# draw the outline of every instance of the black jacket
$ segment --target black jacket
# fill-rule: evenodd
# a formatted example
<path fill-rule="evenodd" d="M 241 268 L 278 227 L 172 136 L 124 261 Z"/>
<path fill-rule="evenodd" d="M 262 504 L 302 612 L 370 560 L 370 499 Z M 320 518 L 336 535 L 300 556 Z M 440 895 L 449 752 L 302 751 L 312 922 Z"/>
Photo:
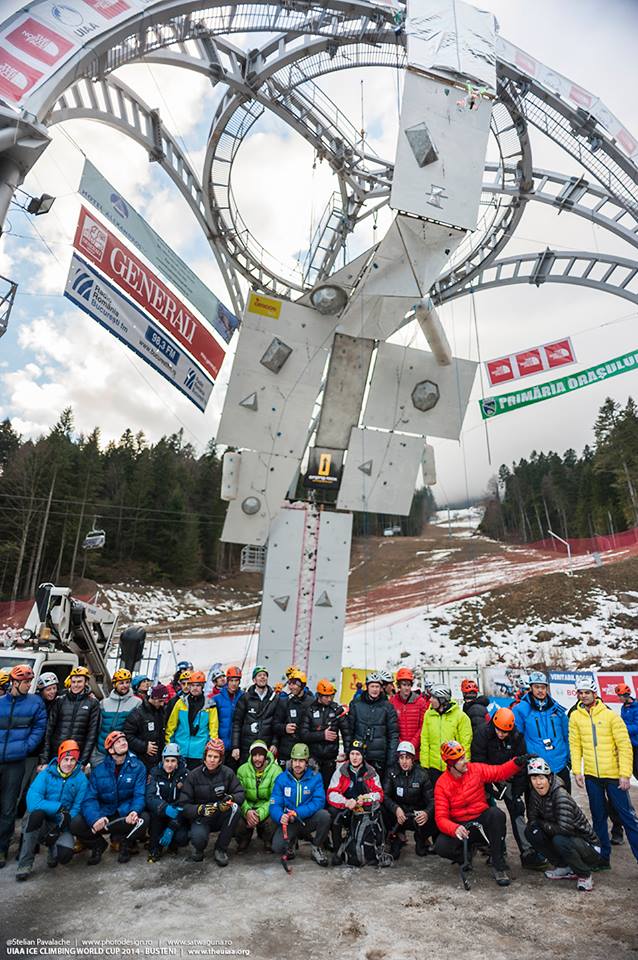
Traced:
<path fill-rule="evenodd" d="M 250 745 L 256 740 L 262 740 L 269 746 L 274 743 L 275 731 L 274 722 L 279 699 L 277 694 L 271 687 L 267 686 L 265 698 L 261 699 L 255 692 L 255 687 L 253 683 L 238 701 L 233 717 L 232 736 L 232 749 L 239 748 L 243 760 L 248 756 Z"/>
<path fill-rule="evenodd" d="M 383 693 L 375 700 L 371 700 L 366 690 L 361 697 L 351 703 L 348 716 L 346 754 L 353 740 L 357 739 L 363 741 L 366 746 L 366 760 L 374 766 L 386 767 L 394 764 L 399 740 L 398 718 L 395 709 Z"/>
<path fill-rule="evenodd" d="M 394 815 L 398 806 L 408 815 L 418 810 L 427 812 L 430 820 L 434 814 L 434 794 L 430 779 L 426 770 L 416 765 L 408 772 L 404 771 L 397 765 L 388 771 L 384 784 L 384 805 L 389 812 Z"/>
<path fill-rule="evenodd" d="M 166 723 L 166 715 L 163 707 L 157 709 L 151 706 L 146 702 L 142 702 L 139 706 L 126 715 L 122 729 L 127 738 L 131 750 L 145 765 L 149 770 L 158 763 L 164 744 L 164 734 Z M 156 743 L 159 752 L 152 756 L 147 753 L 147 747 L 149 743 Z"/>
<path fill-rule="evenodd" d="M 326 741 L 324 734 L 328 728 L 340 734 L 345 744 L 347 737 L 347 712 L 343 706 L 335 701 L 331 701 L 328 705 L 323 705 L 316 697 L 310 704 L 303 717 L 301 730 L 300 741 L 309 745 L 310 754 L 318 763 L 335 761 L 340 751 L 339 737 L 334 741 Z"/>
<path fill-rule="evenodd" d="M 474 733 L 471 746 L 471 752 L 472 762 L 479 762 L 494 765 L 500 765 L 527 752 L 523 735 L 516 729 L 510 732 L 505 740 L 499 740 L 493 722 L 481 725 Z M 522 771 L 511 779 L 514 796 L 520 796 L 526 791 L 527 783 L 526 770 Z M 498 788 L 501 784 L 497 783 L 493 787 Z"/>
<path fill-rule="evenodd" d="M 476 735 L 477 730 L 486 724 L 487 707 L 489 706 L 489 699 L 482 694 L 474 699 L 463 702 L 463 711 L 469 716 L 472 726 L 473 734 Z M 474 753 L 472 748 L 472 760 L 474 760 Z"/>
<path fill-rule="evenodd" d="M 178 800 L 179 804 L 183 809 L 184 816 L 191 821 L 199 816 L 197 809 L 200 804 L 209 804 L 218 802 L 227 796 L 232 796 L 234 800 L 240 807 L 243 802 L 245 795 L 244 790 L 232 769 L 222 764 L 215 771 L 211 772 L 203 765 L 189 772 L 180 792 Z"/>
<path fill-rule="evenodd" d="M 158 764 L 151 769 L 146 789 L 146 808 L 153 814 L 162 814 L 168 804 L 177 805 L 181 787 L 186 779 L 188 772 L 184 761 L 180 758 L 177 769 L 171 774 L 166 773 L 161 763 Z"/>
<path fill-rule="evenodd" d="M 552 774 L 550 781 L 550 790 L 543 798 L 531 787 L 528 805 L 528 820 L 530 824 L 536 822 L 547 836 L 551 837 L 559 834 L 581 838 L 592 844 L 598 844 L 598 839 L 585 815 L 575 800 L 564 787 L 560 778 Z"/>
<path fill-rule="evenodd" d="M 75 694 L 68 691 L 53 702 L 48 718 L 47 728 L 40 758 L 40 763 L 47 763 L 56 755 L 61 742 L 70 739 L 75 740 L 80 748 L 80 765 L 84 766 L 89 762 L 97 741 L 101 718 L 99 701 L 86 692 Z"/>
<path fill-rule="evenodd" d="M 284 698 L 279 698 L 276 709 L 274 722 L 275 744 L 278 749 L 278 759 L 288 761 L 292 747 L 295 743 L 304 742 L 301 735 L 302 725 L 308 710 L 314 698 L 310 692 L 303 690 L 300 696 L 291 696 Z M 296 734 L 287 734 L 285 728 L 288 723 L 296 723 Z"/>

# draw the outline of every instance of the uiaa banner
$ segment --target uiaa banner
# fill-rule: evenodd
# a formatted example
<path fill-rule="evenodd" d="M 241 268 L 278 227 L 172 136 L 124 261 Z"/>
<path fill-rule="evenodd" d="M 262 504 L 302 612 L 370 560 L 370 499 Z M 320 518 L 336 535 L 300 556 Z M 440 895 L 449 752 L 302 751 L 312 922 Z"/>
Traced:
<path fill-rule="evenodd" d="M 204 411 L 213 387 L 213 381 L 202 373 L 185 351 L 159 327 L 140 311 L 112 285 L 99 276 L 95 270 L 74 253 L 65 288 L 64 295 L 145 361 L 197 406 L 200 410 Z"/>

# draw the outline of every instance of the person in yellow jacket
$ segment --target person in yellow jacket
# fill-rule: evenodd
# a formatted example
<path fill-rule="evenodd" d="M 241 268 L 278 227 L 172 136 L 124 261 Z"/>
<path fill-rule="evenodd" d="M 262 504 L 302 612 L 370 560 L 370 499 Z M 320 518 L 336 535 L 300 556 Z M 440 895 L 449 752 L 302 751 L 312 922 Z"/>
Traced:
<path fill-rule="evenodd" d="M 610 709 L 598 698 L 594 679 L 582 678 L 577 681 L 578 705 L 572 710 L 569 720 L 569 737 L 572 768 L 577 784 L 587 790 L 594 830 L 600 841 L 602 859 L 609 865 L 611 846 L 608 829 L 606 795 L 617 812 L 636 860 L 638 860 L 638 819 L 628 794 L 632 771 L 633 753 L 627 728 L 620 716 Z"/>
<path fill-rule="evenodd" d="M 189 770 L 201 765 L 205 747 L 208 741 L 217 739 L 219 726 L 217 706 L 214 700 L 206 702 L 203 691 L 206 677 L 202 671 L 195 671 L 190 675 L 188 694 L 178 699 L 173 706 L 166 725 L 165 737 L 166 743 L 177 743 L 181 753 Z"/>
<path fill-rule="evenodd" d="M 452 698 L 450 688 L 443 685 L 433 685 L 431 692 L 431 700 L 429 708 L 425 713 L 422 728 L 420 746 L 420 765 L 427 770 L 433 787 L 436 781 L 447 767 L 441 758 L 441 745 L 451 740 L 459 742 L 464 748 L 469 760 L 472 737 L 472 725 L 469 717 Z"/>

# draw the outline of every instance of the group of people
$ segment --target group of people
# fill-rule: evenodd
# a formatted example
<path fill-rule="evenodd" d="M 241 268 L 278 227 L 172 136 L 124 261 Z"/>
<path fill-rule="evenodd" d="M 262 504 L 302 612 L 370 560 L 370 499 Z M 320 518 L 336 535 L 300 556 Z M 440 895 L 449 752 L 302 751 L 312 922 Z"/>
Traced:
<path fill-rule="evenodd" d="M 225 868 L 233 840 L 239 853 L 247 849 L 254 835 L 287 866 L 303 838 L 311 842 L 311 858 L 322 867 L 373 859 L 382 867 L 399 859 L 411 831 L 417 856 L 434 854 L 457 863 L 466 862 L 476 845 L 485 848 L 498 886 L 509 886 L 504 802 L 523 867 L 543 870 L 549 879 L 575 878 L 581 891 L 593 888 L 593 872 L 610 868 L 611 844 L 607 818 L 624 832 L 638 861 L 638 821 L 629 796 L 630 776 L 638 770 L 638 704 L 625 684 L 616 688 L 623 704 L 621 717 L 603 704 L 589 678 L 577 682 L 577 701 L 568 713 L 551 696 L 546 675 L 531 673 L 527 692 L 508 707 L 495 708 L 473 680 L 462 681 L 462 704 L 453 700 L 449 686 L 425 681 L 417 691 L 413 670 L 402 666 L 395 675 L 373 671 L 347 708 L 337 701 L 335 684 L 322 678 L 311 693 L 305 673 L 294 665 L 286 671 L 286 683 L 271 687 L 267 668 L 257 665 L 245 690 L 240 667 L 219 668 L 211 690 L 205 674 L 183 661 L 169 684 L 152 683 L 121 668 L 113 674 L 111 694 L 100 701 L 91 692 L 89 670 L 75 666 L 59 696 L 55 674 L 42 674 L 36 694 L 29 694 L 34 672 L 21 663 L 0 679 L 0 866 L 5 866 L 29 758 L 36 758 L 37 772 L 27 791 L 16 877 L 20 882 L 30 877 L 39 845 L 46 849 L 49 868 L 69 862 L 75 853 L 88 849 L 87 865 L 98 865 L 110 842 L 120 863 L 127 863 L 145 839 L 150 863 L 190 843 L 190 860 L 202 862 L 212 834 L 214 862 Z M 571 795 L 571 775 L 588 793 L 592 824 Z"/>

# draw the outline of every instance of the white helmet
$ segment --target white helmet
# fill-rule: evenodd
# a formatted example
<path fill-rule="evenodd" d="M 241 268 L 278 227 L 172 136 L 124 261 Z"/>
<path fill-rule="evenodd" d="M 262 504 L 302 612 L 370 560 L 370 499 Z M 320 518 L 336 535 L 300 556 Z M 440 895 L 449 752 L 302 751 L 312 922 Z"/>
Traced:
<path fill-rule="evenodd" d="M 384 681 L 381 673 L 377 671 L 373 671 L 367 675 L 366 680 L 366 685 L 373 683 L 383 683 Z"/>
<path fill-rule="evenodd" d="M 586 676 L 576 680 L 575 686 L 576 692 L 585 691 L 590 691 L 598 694 L 597 686 L 595 680 L 591 677 Z"/>
<path fill-rule="evenodd" d="M 382 683 L 393 683 L 393 675 L 389 671 L 385 670 L 378 671 L 379 675 L 382 679 Z"/>
<path fill-rule="evenodd" d="M 398 744 L 397 753 L 405 753 L 409 754 L 414 757 L 416 755 L 415 748 L 413 743 L 409 741 L 403 741 Z"/>
<path fill-rule="evenodd" d="M 551 769 L 546 760 L 542 757 L 537 756 L 530 758 L 527 764 L 527 775 L 540 775 L 551 776 Z"/>
<path fill-rule="evenodd" d="M 449 702 L 451 699 L 451 689 L 447 686 L 436 684 L 431 689 L 431 696 L 437 699 L 437 700 Z"/>
<path fill-rule="evenodd" d="M 37 681 L 36 686 L 37 690 L 43 690 L 48 687 L 59 684 L 59 680 L 55 673 L 51 672 L 46 672 L 41 674 Z"/>

